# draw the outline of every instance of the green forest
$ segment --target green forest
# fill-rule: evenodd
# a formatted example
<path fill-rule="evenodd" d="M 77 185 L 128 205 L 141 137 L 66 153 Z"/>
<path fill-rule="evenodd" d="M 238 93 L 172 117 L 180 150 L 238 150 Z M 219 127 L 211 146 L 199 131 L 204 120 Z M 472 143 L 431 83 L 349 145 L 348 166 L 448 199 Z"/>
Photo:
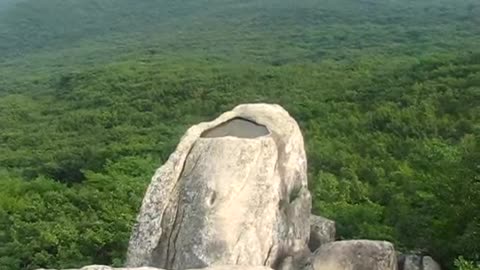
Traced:
<path fill-rule="evenodd" d="M 446 269 L 475 270 L 480 260 L 480 0 L 141 0 L 0 0 L 0 269 L 71 268 L 95 263 L 119 266 L 123 264 L 130 233 L 144 193 L 153 173 L 168 157 L 188 127 L 201 121 L 210 120 L 241 103 L 263 102 L 281 104 L 298 122 L 304 135 L 308 160 L 309 184 L 313 200 L 313 212 L 336 221 L 338 239 L 378 239 L 392 241 L 400 252 L 418 252 L 432 256 Z"/>

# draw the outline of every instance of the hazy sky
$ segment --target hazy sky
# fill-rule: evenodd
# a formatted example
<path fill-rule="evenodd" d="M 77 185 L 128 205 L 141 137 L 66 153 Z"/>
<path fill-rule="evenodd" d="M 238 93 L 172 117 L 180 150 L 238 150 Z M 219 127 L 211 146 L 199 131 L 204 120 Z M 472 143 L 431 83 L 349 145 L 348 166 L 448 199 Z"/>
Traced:
<path fill-rule="evenodd" d="M 13 0 L 0 0 L 0 10 L 4 9 L 5 8 L 9 5 L 13 3 L 15 1 Z"/>
<path fill-rule="evenodd" d="M 0 0 L 0 10 L 3 10 L 11 1 L 12 0 Z"/>

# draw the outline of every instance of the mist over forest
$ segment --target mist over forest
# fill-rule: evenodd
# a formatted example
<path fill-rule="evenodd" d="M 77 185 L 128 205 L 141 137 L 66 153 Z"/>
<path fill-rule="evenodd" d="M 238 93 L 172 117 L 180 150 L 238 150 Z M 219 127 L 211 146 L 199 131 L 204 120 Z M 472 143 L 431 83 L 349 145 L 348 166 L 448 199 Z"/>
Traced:
<path fill-rule="evenodd" d="M 480 0 L 141 0 L 0 0 L 0 269 L 70 268 L 90 264 L 123 265 L 129 236 L 145 190 L 155 169 L 165 162 L 188 127 L 201 121 L 210 120 L 239 104 L 261 102 L 281 104 L 298 122 L 304 135 L 308 161 L 309 186 L 312 194 L 314 213 L 336 220 L 338 239 L 375 239 L 391 241 L 399 251 L 420 253 L 434 257 L 445 269 L 474 270 L 480 255 Z"/>

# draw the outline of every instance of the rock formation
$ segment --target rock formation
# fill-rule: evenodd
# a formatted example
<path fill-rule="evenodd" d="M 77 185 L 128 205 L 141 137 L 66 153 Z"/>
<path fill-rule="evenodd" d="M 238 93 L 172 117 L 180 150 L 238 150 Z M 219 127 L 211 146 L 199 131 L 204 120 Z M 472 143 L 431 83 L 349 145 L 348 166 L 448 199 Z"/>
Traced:
<path fill-rule="evenodd" d="M 331 242 L 335 241 L 336 230 L 334 221 L 330 220 L 320 216 L 310 215 L 310 237 L 308 246 L 313 253 L 316 250 L 322 245 Z"/>
<path fill-rule="evenodd" d="M 310 232 L 309 221 L 311 198 L 307 187 L 306 162 L 303 139 L 296 121 L 279 105 L 249 104 L 239 106 L 214 120 L 191 127 L 182 138 L 176 150 L 164 165 L 157 170 L 146 193 L 129 245 L 127 260 L 127 266 L 152 266 L 169 269 L 182 269 L 202 267 L 214 264 L 277 266 L 282 258 L 306 248 Z"/>
<path fill-rule="evenodd" d="M 396 254 L 393 246 L 391 243 L 383 241 L 359 240 L 350 240 L 346 241 L 340 241 L 328 243 L 322 246 L 314 253 L 312 261 L 313 270 L 396 270 L 397 268 Z"/>
<path fill-rule="evenodd" d="M 332 242 L 335 238 L 335 222 L 322 217 L 311 215 L 311 198 L 307 186 L 307 165 L 302 134 L 295 120 L 279 105 L 248 104 L 241 105 L 211 121 L 191 126 L 165 164 L 156 171 L 147 190 L 129 242 L 127 258 L 127 269 L 96 265 L 84 267 L 79 270 L 181 270 L 190 269 L 223 270 L 397 270 L 396 251 L 391 243 L 380 241 L 358 240 Z M 429 256 L 417 260 L 408 256 L 400 263 L 405 270 L 438 270 L 437 265 Z"/>

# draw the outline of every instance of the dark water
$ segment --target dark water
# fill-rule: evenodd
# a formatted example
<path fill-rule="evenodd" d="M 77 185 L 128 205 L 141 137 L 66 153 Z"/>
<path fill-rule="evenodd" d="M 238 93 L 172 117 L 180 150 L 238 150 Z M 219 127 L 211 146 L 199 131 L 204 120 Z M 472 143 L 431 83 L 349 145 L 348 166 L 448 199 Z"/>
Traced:
<path fill-rule="evenodd" d="M 218 126 L 204 132 L 201 137 L 207 138 L 211 138 L 229 136 L 233 136 L 241 138 L 254 138 L 264 136 L 270 133 L 266 127 L 248 120 L 240 118 L 235 118 Z"/>

